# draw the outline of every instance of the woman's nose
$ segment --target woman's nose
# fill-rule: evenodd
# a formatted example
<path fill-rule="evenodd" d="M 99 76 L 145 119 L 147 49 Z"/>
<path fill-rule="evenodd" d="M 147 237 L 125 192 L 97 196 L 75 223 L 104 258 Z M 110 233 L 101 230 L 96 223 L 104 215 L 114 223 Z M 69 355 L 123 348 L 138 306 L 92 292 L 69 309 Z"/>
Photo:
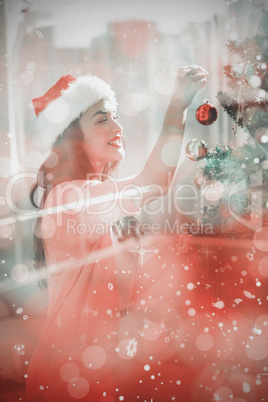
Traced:
<path fill-rule="evenodd" d="M 113 131 L 120 132 L 122 134 L 123 129 L 121 125 L 116 121 L 114 121 L 114 124 Z"/>

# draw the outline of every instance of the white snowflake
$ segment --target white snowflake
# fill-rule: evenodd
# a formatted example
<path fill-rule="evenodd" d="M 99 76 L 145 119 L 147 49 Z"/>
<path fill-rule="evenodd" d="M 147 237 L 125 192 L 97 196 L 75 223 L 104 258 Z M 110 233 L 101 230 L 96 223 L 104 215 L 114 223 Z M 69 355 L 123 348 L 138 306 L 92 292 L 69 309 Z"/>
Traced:
<path fill-rule="evenodd" d="M 255 104 L 257 102 L 259 105 L 262 99 L 262 97 L 260 96 L 256 97 L 255 95 Z"/>
<path fill-rule="evenodd" d="M 114 288 L 114 287 L 112 283 L 110 281 L 108 284 L 108 288 L 111 292 Z"/>
<path fill-rule="evenodd" d="M 36 63 L 34 61 L 30 61 L 29 63 L 28 61 L 27 67 L 27 71 L 33 73 L 36 71 Z"/>
<path fill-rule="evenodd" d="M 248 259 L 248 260 L 253 261 L 254 259 L 254 254 L 253 253 L 249 253 L 249 251 L 246 255 Z"/>
<path fill-rule="evenodd" d="M 224 266 L 219 268 L 220 272 L 225 272 L 226 269 L 232 270 L 232 266 L 229 264 L 228 264 L 224 265 Z"/>
<path fill-rule="evenodd" d="M 243 291 L 243 293 L 246 297 L 250 299 L 254 299 L 255 297 L 256 296 L 252 294 L 248 291 Z"/>
<path fill-rule="evenodd" d="M 143 321 L 144 321 L 144 325 L 149 325 L 150 321 L 149 318 L 144 318 Z"/>
<path fill-rule="evenodd" d="M 38 30 L 35 31 L 35 32 L 37 36 L 41 39 L 44 39 L 44 37 L 43 33 Z"/>
<path fill-rule="evenodd" d="M 18 353 L 19 354 L 24 355 L 24 353 L 23 349 L 25 349 L 25 345 L 23 343 L 22 345 L 18 344 L 17 346 L 17 343 L 14 347 L 14 351 L 15 349 Z"/>
<path fill-rule="evenodd" d="M 252 332 L 256 334 L 261 335 L 262 331 L 262 330 L 255 327 L 253 327 L 252 330 Z"/>
<path fill-rule="evenodd" d="M 242 302 L 242 299 L 240 298 L 235 299 L 234 301 L 236 304 L 237 305 Z"/>
<path fill-rule="evenodd" d="M 131 357 L 133 357 L 137 350 L 137 342 L 135 338 L 131 338 L 133 339 L 130 339 L 126 348 L 127 350 L 127 355 Z"/>

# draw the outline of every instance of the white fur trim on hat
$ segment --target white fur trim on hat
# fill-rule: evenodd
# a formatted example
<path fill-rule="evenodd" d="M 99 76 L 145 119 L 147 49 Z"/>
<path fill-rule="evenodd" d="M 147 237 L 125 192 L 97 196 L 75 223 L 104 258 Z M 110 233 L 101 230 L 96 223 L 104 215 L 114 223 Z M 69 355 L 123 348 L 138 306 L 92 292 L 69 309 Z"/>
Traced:
<path fill-rule="evenodd" d="M 110 102 L 115 111 L 117 107 L 117 103 L 115 95 L 113 91 L 109 85 L 101 79 L 95 76 L 89 75 L 76 78 L 76 80 L 70 83 L 67 89 L 61 92 L 61 96 L 49 103 L 47 107 L 43 111 L 39 113 L 36 127 L 41 136 L 40 140 L 44 146 L 51 146 L 57 138 L 67 127 L 90 107 L 92 106 L 102 99 Z"/>

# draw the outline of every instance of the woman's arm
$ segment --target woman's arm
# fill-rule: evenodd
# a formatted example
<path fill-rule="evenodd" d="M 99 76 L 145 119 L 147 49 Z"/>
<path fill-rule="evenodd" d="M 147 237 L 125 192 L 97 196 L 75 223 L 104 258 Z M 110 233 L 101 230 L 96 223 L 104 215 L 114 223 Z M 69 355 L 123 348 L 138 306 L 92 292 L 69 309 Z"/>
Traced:
<path fill-rule="evenodd" d="M 109 230 L 109 225 L 114 223 L 126 216 L 137 214 L 143 205 L 165 194 L 170 187 L 180 155 L 180 147 L 172 145 L 172 166 L 168 166 L 162 158 L 163 154 L 163 147 L 170 142 L 181 145 L 183 139 L 186 111 L 197 91 L 205 85 L 208 72 L 197 65 L 180 68 L 175 84 L 175 88 L 168 107 L 160 134 L 142 172 L 136 176 L 118 180 L 108 179 L 103 182 L 92 180 L 75 181 L 62 183 L 51 192 L 46 203 L 46 208 L 57 207 L 52 217 L 55 221 L 55 226 L 62 226 L 66 234 L 76 234 L 75 230 L 87 241 L 94 242 Z M 43 218 L 43 227 L 50 227 L 49 221 L 50 215 Z M 77 229 L 82 222 L 83 230 Z"/>
<path fill-rule="evenodd" d="M 133 182 L 136 186 L 143 187 L 143 200 L 146 204 L 146 197 L 152 201 L 152 187 L 154 187 L 154 192 L 156 198 L 167 193 L 170 186 L 176 170 L 180 155 L 180 151 L 183 139 L 185 124 L 187 110 L 198 90 L 205 86 L 208 73 L 205 69 L 199 66 L 186 66 L 179 69 L 171 99 L 166 112 L 162 128 L 158 139 L 141 173 L 137 175 Z M 165 146 L 167 151 L 172 149 L 172 166 L 165 165 Z M 151 188 L 147 193 L 146 187 Z"/>

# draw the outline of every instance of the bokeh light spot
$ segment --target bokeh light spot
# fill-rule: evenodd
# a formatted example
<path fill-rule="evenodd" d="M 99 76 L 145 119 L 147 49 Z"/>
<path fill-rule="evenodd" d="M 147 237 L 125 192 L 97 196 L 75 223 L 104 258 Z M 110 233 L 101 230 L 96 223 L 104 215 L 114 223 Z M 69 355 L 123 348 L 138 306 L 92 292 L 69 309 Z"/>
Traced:
<path fill-rule="evenodd" d="M 262 258 L 259 263 L 258 269 L 261 275 L 267 278 L 268 278 L 268 256 L 266 256 Z"/>
<path fill-rule="evenodd" d="M 253 240 L 254 246 L 258 249 L 262 251 L 268 251 L 268 227 L 263 227 L 261 231 L 257 232 L 257 231 L 255 232 Z"/>
<path fill-rule="evenodd" d="M 146 339 L 152 341 L 158 339 L 160 335 L 160 331 L 159 326 L 157 323 L 153 322 L 149 322 L 146 326 L 146 328 L 144 325 L 143 331 L 145 340 Z"/>
<path fill-rule="evenodd" d="M 212 336 L 208 334 L 201 334 L 197 336 L 196 341 L 196 345 L 199 350 L 205 351 L 209 350 L 213 347 L 214 341 Z"/>
<path fill-rule="evenodd" d="M 82 355 L 82 360 L 85 366 L 91 369 L 97 369 L 101 368 L 104 364 L 106 360 L 106 354 L 103 348 L 99 346 L 88 346 L 84 351 Z"/>
<path fill-rule="evenodd" d="M 27 166 L 29 166 L 35 168 L 39 167 L 41 164 L 43 160 L 43 157 L 41 153 L 37 151 L 32 151 L 28 153 L 27 154 L 25 159 Z"/>
<path fill-rule="evenodd" d="M 43 217 L 41 225 L 37 225 L 35 221 L 33 223 L 33 229 L 34 233 L 37 237 L 45 239 L 51 237 L 52 237 L 55 232 L 56 228 L 56 224 L 54 219 L 52 216 L 46 215 L 48 216 Z"/>
<path fill-rule="evenodd" d="M 223 301 L 218 301 L 214 303 L 213 306 L 219 309 L 220 309 L 224 308 L 224 304 L 225 305 Z"/>
<path fill-rule="evenodd" d="M 268 342 L 265 338 L 265 337 L 261 335 L 248 340 L 245 350 L 247 355 L 250 359 L 258 361 L 261 360 L 265 359 L 268 354 Z"/>
<path fill-rule="evenodd" d="M 69 113 L 69 107 L 67 103 L 62 99 L 58 98 L 47 106 L 44 111 L 44 113 L 46 117 L 50 122 L 55 123 L 59 123 L 65 120 L 67 117 Z"/>
<path fill-rule="evenodd" d="M 261 314 L 255 321 L 255 326 L 260 332 L 264 337 L 268 338 L 268 314 Z"/>
<path fill-rule="evenodd" d="M 243 381 L 243 392 L 245 393 L 249 393 L 251 390 L 251 388 L 249 384 L 245 381 Z"/>
<path fill-rule="evenodd" d="M 261 78 L 259 76 L 253 75 L 250 80 L 250 83 L 251 87 L 256 88 L 260 86 L 261 84 Z"/>
<path fill-rule="evenodd" d="M 1 226 L 0 227 L 0 238 L 4 238 L 5 239 L 9 238 L 12 234 L 12 229 L 10 225 L 3 225 Z"/>
<path fill-rule="evenodd" d="M 60 369 L 60 377 L 61 377 L 63 381 L 68 382 L 75 379 L 75 378 L 79 377 L 80 372 L 79 368 L 76 364 L 72 363 L 65 363 L 67 364 L 63 364 Z"/>
<path fill-rule="evenodd" d="M 166 71 L 162 71 L 157 74 L 154 78 L 153 83 L 154 88 L 159 94 L 164 95 L 170 95 L 173 93 L 175 81 L 176 79 L 176 75 L 174 72 Z"/>
<path fill-rule="evenodd" d="M 55 152 L 51 152 L 51 154 L 46 156 L 46 159 L 43 164 L 45 164 L 43 165 L 49 168 L 54 167 L 57 165 L 59 159 L 57 154 Z"/>
<path fill-rule="evenodd" d="M 180 35 L 180 42 L 184 48 L 191 50 L 199 48 L 204 42 L 206 39 L 206 34 L 204 29 L 202 25 L 198 23 L 193 22 L 188 24 L 186 28 L 184 29 Z"/>
<path fill-rule="evenodd" d="M 209 201 L 217 201 L 224 193 L 224 187 L 222 183 L 220 181 L 214 180 L 204 188 L 202 192 L 205 199 L 206 199 Z"/>
<path fill-rule="evenodd" d="M 88 393 L 90 388 L 89 382 L 83 377 L 78 377 L 68 382 L 67 389 L 67 390 L 71 397 L 78 399 L 84 398 Z"/>
<path fill-rule="evenodd" d="M 188 311 L 188 315 L 192 317 L 196 315 L 196 310 L 194 308 L 190 308 Z"/>
<path fill-rule="evenodd" d="M 181 144 L 180 144 L 176 142 L 169 142 L 163 145 L 161 152 L 161 159 L 163 163 L 167 166 L 172 167 L 174 167 L 178 165 L 178 157 L 180 153 L 181 149 Z"/>
<path fill-rule="evenodd" d="M 214 393 L 214 397 L 219 399 L 215 399 L 217 400 L 222 400 L 226 401 L 231 399 L 232 401 L 233 396 L 233 392 L 230 388 L 225 386 L 220 386 L 222 387 L 217 388 Z"/>
<path fill-rule="evenodd" d="M 23 264 L 18 264 L 14 266 L 13 266 L 11 270 L 11 278 L 15 281 L 20 283 L 25 281 L 29 276 L 29 271 L 28 267 Z"/>
<path fill-rule="evenodd" d="M 148 96 L 144 93 L 134 93 L 132 99 L 132 104 L 134 108 L 138 111 L 141 111 L 147 108 L 149 104 L 149 100 Z"/>

